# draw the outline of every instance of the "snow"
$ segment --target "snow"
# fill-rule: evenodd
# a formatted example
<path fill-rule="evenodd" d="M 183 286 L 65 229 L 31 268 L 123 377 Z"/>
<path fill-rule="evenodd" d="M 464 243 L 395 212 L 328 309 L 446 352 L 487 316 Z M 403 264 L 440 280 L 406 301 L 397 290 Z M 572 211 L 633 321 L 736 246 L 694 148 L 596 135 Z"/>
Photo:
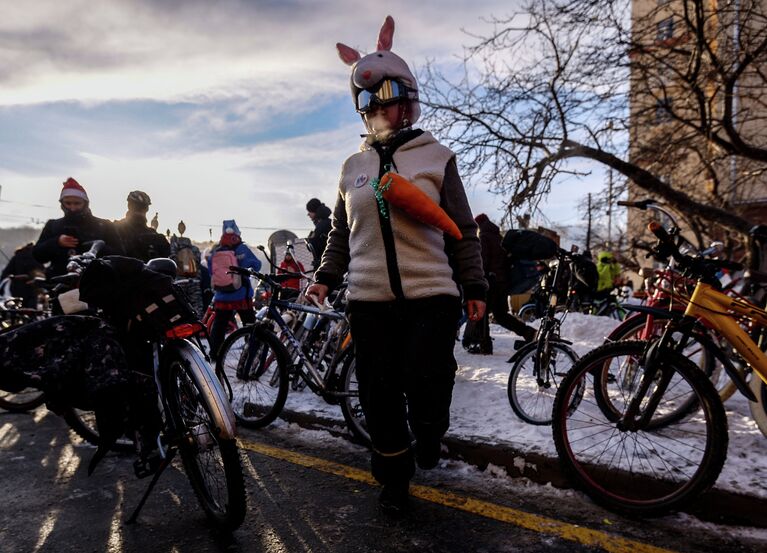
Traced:
<path fill-rule="evenodd" d="M 470 355 L 456 342 L 455 354 L 458 366 L 451 410 L 451 427 L 447 436 L 495 445 L 504 445 L 524 453 L 537 453 L 556 458 L 556 453 L 550 427 L 529 425 L 517 418 L 511 409 L 507 397 L 507 382 L 511 365 L 506 362 L 513 352 L 513 344 L 518 337 L 502 328 L 492 324 L 491 333 L 494 340 L 494 355 Z M 716 484 L 717 488 L 744 494 L 767 498 L 767 441 L 751 418 L 747 399 L 737 393 L 725 403 L 729 427 L 729 445 L 727 461 Z M 618 322 L 609 318 L 569 313 L 562 327 L 562 337 L 573 342 L 572 347 L 580 356 L 600 345 Z M 285 407 L 289 410 L 314 414 L 337 420 L 343 425 L 343 418 L 338 406 L 329 405 L 309 390 L 297 391 L 291 390 Z M 518 462 L 524 464 L 525 460 L 519 457 Z"/>

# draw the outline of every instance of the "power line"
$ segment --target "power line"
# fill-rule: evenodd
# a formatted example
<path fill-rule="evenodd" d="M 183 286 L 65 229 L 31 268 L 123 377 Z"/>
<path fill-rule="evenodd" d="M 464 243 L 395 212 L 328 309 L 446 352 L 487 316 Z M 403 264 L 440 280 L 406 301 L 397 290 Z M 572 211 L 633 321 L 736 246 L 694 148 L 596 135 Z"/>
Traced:
<path fill-rule="evenodd" d="M 4 200 L 0 199 L 0 203 L 7 203 L 21 205 L 41 208 L 50 209 L 57 209 L 56 207 L 49 205 L 34 204 L 32 203 L 21 202 L 10 200 Z"/>

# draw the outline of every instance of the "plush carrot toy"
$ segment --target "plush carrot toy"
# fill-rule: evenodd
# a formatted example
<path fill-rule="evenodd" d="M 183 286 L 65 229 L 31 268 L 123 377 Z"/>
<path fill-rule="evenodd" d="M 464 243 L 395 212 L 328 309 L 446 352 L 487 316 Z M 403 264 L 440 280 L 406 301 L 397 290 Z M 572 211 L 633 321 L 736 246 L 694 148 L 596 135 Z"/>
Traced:
<path fill-rule="evenodd" d="M 459 240 L 463 237 L 459 228 L 446 212 L 422 191 L 416 186 L 397 173 L 387 172 L 381 178 L 379 182 L 371 181 L 374 190 L 383 214 L 386 215 L 382 198 L 403 211 L 412 218 L 440 229 Z"/>

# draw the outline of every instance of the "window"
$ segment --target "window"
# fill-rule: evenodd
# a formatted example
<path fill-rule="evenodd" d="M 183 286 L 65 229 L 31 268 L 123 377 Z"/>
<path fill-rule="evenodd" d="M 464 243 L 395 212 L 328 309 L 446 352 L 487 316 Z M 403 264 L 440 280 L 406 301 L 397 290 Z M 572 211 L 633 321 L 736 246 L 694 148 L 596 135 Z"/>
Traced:
<path fill-rule="evenodd" d="M 665 41 L 670 39 L 673 37 L 674 29 L 674 22 L 673 17 L 669 17 L 657 23 L 656 41 Z"/>

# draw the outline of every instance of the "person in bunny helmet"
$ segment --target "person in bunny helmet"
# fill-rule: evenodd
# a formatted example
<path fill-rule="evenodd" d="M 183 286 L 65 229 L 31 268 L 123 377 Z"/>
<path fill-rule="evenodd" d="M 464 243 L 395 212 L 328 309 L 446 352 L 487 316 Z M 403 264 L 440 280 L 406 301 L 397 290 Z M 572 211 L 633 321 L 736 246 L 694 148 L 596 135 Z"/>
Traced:
<path fill-rule="evenodd" d="M 378 501 L 386 513 L 404 514 L 409 504 L 409 483 L 417 465 L 427 470 L 439 464 L 442 438 L 449 426 L 449 413 L 456 366 L 453 353 L 462 297 L 471 318 L 479 321 L 484 314 L 487 285 L 482 267 L 477 229 L 458 172 L 454 154 L 427 132 L 412 127 L 420 115 L 416 82 L 406 63 L 391 51 L 394 21 L 387 17 L 379 34 L 377 50 L 365 56 L 342 43 L 336 46 L 342 60 L 352 67 L 351 86 L 355 109 L 359 112 L 368 131 L 360 151 L 349 157 L 343 165 L 329 239 L 313 284 L 306 293 L 322 302 L 330 290 L 340 284 L 348 270 L 348 312 L 354 343 L 361 402 L 372 441 L 371 473 L 383 487 Z M 418 212 L 438 213 L 438 217 L 419 217 Z M 400 194 L 390 197 L 393 179 Z M 417 441 L 411 448 L 411 430 Z"/>

